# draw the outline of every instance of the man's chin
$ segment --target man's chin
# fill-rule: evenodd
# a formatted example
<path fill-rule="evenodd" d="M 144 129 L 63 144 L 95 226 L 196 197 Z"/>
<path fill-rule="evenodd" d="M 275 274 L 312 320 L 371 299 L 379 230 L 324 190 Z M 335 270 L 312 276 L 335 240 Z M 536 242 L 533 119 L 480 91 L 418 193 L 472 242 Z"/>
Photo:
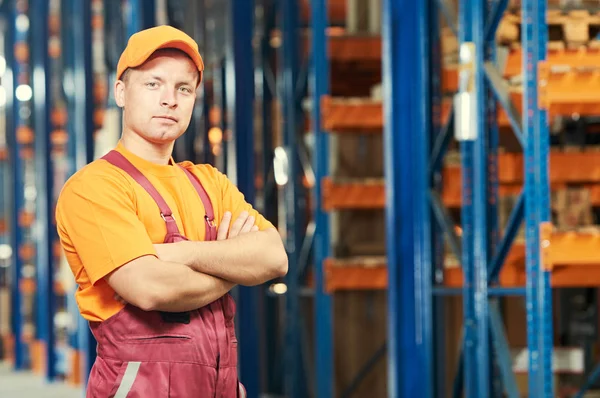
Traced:
<path fill-rule="evenodd" d="M 153 135 L 149 137 L 149 139 L 152 143 L 156 144 L 165 145 L 172 143 L 178 138 L 183 135 L 184 132 L 179 133 L 167 132 L 160 132 L 158 133 Z"/>

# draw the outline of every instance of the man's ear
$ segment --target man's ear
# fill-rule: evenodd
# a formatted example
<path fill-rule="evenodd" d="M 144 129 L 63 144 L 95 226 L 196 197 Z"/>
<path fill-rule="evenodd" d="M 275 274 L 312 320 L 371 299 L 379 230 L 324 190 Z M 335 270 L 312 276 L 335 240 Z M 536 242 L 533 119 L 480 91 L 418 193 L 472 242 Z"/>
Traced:
<path fill-rule="evenodd" d="M 114 93 L 115 101 L 118 107 L 122 108 L 124 107 L 125 99 L 125 84 L 122 80 L 118 80 L 115 82 L 114 89 Z"/>

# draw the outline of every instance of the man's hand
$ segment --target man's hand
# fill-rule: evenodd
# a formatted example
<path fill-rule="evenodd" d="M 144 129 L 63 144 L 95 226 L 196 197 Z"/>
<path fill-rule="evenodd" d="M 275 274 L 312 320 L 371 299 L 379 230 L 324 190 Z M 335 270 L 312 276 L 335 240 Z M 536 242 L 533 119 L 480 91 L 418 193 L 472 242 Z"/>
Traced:
<path fill-rule="evenodd" d="M 231 212 L 225 212 L 217 233 L 217 240 L 224 240 L 231 238 L 250 232 L 257 232 L 259 227 L 254 225 L 255 219 L 253 216 L 249 216 L 249 212 L 243 211 L 231 225 L 231 220 L 232 216 Z"/>

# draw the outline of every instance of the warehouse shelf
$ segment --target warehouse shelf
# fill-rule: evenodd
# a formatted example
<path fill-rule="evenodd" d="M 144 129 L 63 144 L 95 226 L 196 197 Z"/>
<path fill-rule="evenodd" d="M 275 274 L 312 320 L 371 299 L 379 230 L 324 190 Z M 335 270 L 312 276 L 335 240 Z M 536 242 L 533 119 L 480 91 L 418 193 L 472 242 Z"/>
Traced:
<path fill-rule="evenodd" d="M 557 116 L 571 116 L 575 114 L 581 116 L 596 116 L 600 114 L 600 70 L 584 74 L 572 72 L 558 74 L 554 73 L 548 73 L 548 83 L 544 88 L 545 95 L 540 97 L 541 104 L 549 110 L 549 118 L 552 119 Z M 325 96 L 321 104 L 323 129 L 328 132 L 343 133 L 380 133 L 383 128 L 383 105 L 380 100 L 369 98 L 340 98 Z M 497 123 L 499 127 L 507 128 L 511 126 L 508 116 L 503 109 L 499 107 Z M 441 117 L 442 123 L 446 120 L 451 110 L 452 100 L 445 98 L 442 102 Z M 521 109 L 523 99 L 521 91 L 510 91 L 510 97 L 516 109 Z"/>
<path fill-rule="evenodd" d="M 600 233 L 574 232 L 553 232 L 548 239 L 548 243 L 541 242 L 544 261 L 547 268 L 551 268 L 551 286 L 555 288 L 578 287 L 600 287 L 600 253 L 597 249 L 600 245 Z M 346 290 L 377 290 L 386 289 L 388 281 L 387 268 L 387 262 L 385 258 L 371 257 L 360 257 L 347 259 L 326 259 L 326 282 L 327 290 L 331 292 Z M 505 264 L 499 274 L 498 286 L 509 288 L 525 287 L 526 281 L 525 256 L 525 245 L 521 242 L 513 245 L 508 253 Z M 463 269 L 458 265 L 444 267 L 444 287 L 453 288 L 462 288 L 464 279 Z M 452 264 L 457 262 L 453 259 Z"/>
<path fill-rule="evenodd" d="M 580 152 L 567 152 L 551 151 L 550 156 L 550 182 L 552 190 L 564 189 L 571 184 L 575 184 L 579 187 L 589 190 L 591 205 L 600 207 L 600 152 L 592 150 Z M 385 204 L 385 181 L 381 179 L 334 179 L 327 177 L 322 180 L 323 206 L 324 211 L 348 209 L 368 209 L 383 208 Z M 515 153 L 498 154 L 498 185 L 499 196 L 517 195 L 522 191 L 523 177 L 523 158 L 521 154 Z M 459 165 L 448 165 L 442 169 L 443 188 L 442 193 L 442 200 L 447 207 L 454 208 L 460 207 L 462 199 L 461 169 Z M 574 164 L 578 164 L 577 168 L 570 167 Z"/>
<path fill-rule="evenodd" d="M 600 48 L 594 46 L 592 47 L 583 47 L 576 49 L 568 49 L 564 48 L 558 49 L 548 49 L 546 64 L 556 66 L 568 66 L 585 69 L 588 68 L 597 68 L 600 64 Z M 522 70 L 522 51 L 519 49 L 512 49 L 509 54 L 503 73 L 504 77 L 513 77 L 521 74 Z"/>
<path fill-rule="evenodd" d="M 325 260 L 325 289 L 330 293 L 343 290 L 362 290 L 385 289 L 387 286 L 387 276 L 386 257 L 357 257 L 340 259 L 338 258 L 329 258 Z"/>
<path fill-rule="evenodd" d="M 376 65 L 379 70 L 381 66 L 381 39 L 377 36 L 353 35 L 348 35 L 336 30 L 330 30 L 328 37 L 328 54 L 332 63 L 355 63 Z"/>
<path fill-rule="evenodd" d="M 323 200 L 323 209 L 327 211 L 337 209 L 366 209 L 383 208 L 385 204 L 385 188 L 383 179 L 354 180 L 348 181 L 335 181 L 328 177 L 322 180 Z"/>
<path fill-rule="evenodd" d="M 383 127 L 383 109 L 381 101 L 375 100 L 368 98 L 336 98 L 328 96 L 324 96 L 321 103 L 322 115 L 322 127 L 325 132 L 334 132 L 338 133 L 345 132 L 368 132 L 381 134 Z"/>

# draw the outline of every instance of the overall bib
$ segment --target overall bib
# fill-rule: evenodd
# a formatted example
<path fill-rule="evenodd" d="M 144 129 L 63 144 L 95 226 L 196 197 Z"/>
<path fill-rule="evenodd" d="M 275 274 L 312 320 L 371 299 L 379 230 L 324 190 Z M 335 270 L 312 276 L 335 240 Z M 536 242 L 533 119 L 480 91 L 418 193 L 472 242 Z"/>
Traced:
<path fill-rule="evenodd" d="M 180 313 L 147 312 L 128 304 L 119 312 L 103 322 L 90 322 L 90 328 L 97 341 L 97 357 L 89 377 L 87 398 L 243 398 L 247 393 L 237 377 L 237 342 L 234 326 L 235 302 L 229 293 L 212 303 L 196 310 Z M 170 210 L 165 201 L 147 179 L 124 157 L 116 151 L 111 151 L 102 158 L 126 172 L 140 184 L 156 201 L 167 228 L 164 244 L 187 240 L 180 233 Z M 213 208 L 206 192 L 193 174 L 182 167 L 201 199 L 205 208 L 206 240 L 216 240 L 216 230 Z"/>

